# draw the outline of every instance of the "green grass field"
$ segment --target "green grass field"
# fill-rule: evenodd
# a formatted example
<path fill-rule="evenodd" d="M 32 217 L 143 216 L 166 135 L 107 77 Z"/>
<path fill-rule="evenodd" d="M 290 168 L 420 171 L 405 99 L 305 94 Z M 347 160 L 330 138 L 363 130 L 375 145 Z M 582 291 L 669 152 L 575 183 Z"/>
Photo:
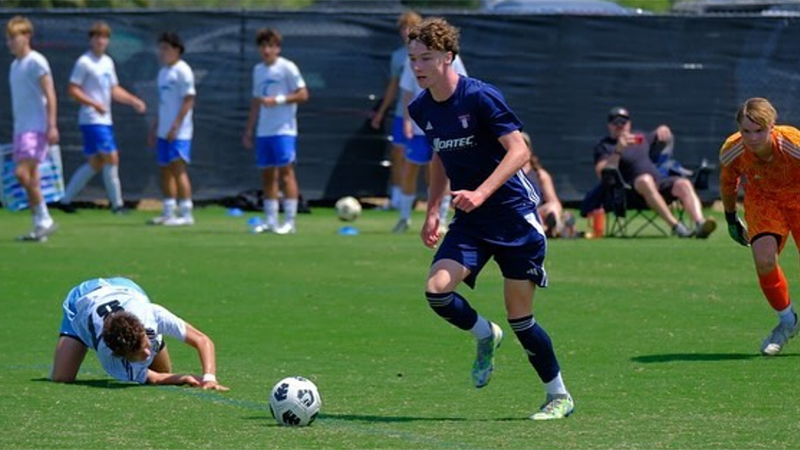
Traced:
<path fill-rule="evenodd" d="M 437 449 L 532 448 L 775 449 L 800 447 L 800 403 L 798 399 L 800 342 L 794 342 L 781 357 L 765 358 L 758 355 L 760 343 L 777 321 L 759 291 L 748 250 L 734 244 L 722 228 L 707 241 L 658 238 L 551 241 L 547 265 L 552 286 L 537 293 L 536 317 L 553 338 L 565 379 L 578 405 L 574 417 L 545 424 L 525 419 L 543 402 L 543 389 L 504 319 L 500 273 L 492 263 L 482 274 L 476 291 L 462 290 L 477 309 L 507 330 L 492 384 L 477 392 L 468 377 L 475 345 L 472 340 L 431 313 L 423 296 L 423 284 L 432 253 L 423 247 L 416 234 L 390 235 L 396 213 L 367 210 L 358 223 L 360 236 L 337 236 L 338 222 L 329 208 L 299 217 L 299 234 L 293 236 L 249 235 L 245 217 L 229 218 L 221 207 L 198 210 L 198 225 L 187 230 L 143 226 L 149 215 L 139 212 L 121 218 L 97 209 L 70 216 L 55 212 L 62 229 L 45 244 L 22 244 L 13 239 L 29 228 L 29 215 L 0 210 L 0 387 L 0 448 L 170 448 Z M 135 386 L 109 381 L 92 354 L 88 355 L 75 386 L 47 383 L 65 293 L 81 280 L 108 275 L 128 276 L 143 285 L 152 298 L 210 335 L 216 341 L 219 380 L 232 388 L 228 393 L 205 392 L 192 388 Z M 278 427 L 270 416 L 266 398 L 273 383 L 288 375 L 304 375 L 318 384 L 324 400 L 320 419 L 304 430 Z M 199 372 L 196 354 L 186 346 L 169 340 L 176 371 Z M 795 293 L 798 288 L 798 258 L 792 242 L 781 261 Z"/>

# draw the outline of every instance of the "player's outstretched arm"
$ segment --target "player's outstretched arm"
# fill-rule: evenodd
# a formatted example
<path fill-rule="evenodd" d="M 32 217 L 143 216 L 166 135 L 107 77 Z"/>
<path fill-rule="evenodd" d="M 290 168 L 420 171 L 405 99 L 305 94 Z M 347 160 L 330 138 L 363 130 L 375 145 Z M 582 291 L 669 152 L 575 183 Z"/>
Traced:
<path fill-rule="evenodd" d="M 196 349 L 200 359 L 203 371 L 201 386 L 204 389 L 220 390 L 225 391 L 230 390 L 226 387 L 218 384 L 216 377 L 215 347 L 213 341 L 203 333 L 188 323 L 185 323 L 186 329 L 186 337 L 185 342 Z"/>
<path fill-rule="evenodd" d="M 133 107 L 136 112 L 140 114 L 146 112 L 146 104 L 142 100 L 131 93 L 125 89 L 118 85 L 112 87 L 111 93 L 113 100 Z"/>
<path fill-rule="evenodd" d="M 160 373 L 148 369 L 147 373 L 146 382 L 147 384 L 166 385 L 187 385 L 195 387 L 200 387 L 201 383 L 197 376 L 186 374 Z"/>

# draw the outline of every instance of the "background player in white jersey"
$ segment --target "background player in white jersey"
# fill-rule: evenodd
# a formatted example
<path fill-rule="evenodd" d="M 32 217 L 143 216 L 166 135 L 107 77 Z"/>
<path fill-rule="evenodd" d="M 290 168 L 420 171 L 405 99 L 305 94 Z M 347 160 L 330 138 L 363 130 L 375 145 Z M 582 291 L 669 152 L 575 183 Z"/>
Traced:
<path fill-rule="evenodd" d="M 57 228 L 56 224 L 51 217 L 42 194 L 38 166 L 46 157 L 49 144 L 56 144 L 59 140 L 56 97 L 49 63 L 43 55 L 31 49 L 30 41 L 33 33 L 33 24 L 26 18 L 17 15 L 7 22 L 7 45 L 15 58 L 10 67 L 9 80 L 14 121 L 13 129 L 13 158 L 16 164 L 15 175 L 26 192 L 33 218 L 33 228 L 31 232 L 18 238 L 27 241 L 42 241 Z"/>
<path fill-rule="evenodd" d="M 427 171 L 433 155 L 433 151 L 426 139 L 424 131 L 412 121 L 408 113 L 408 104 L 424 90 L 419 84 L 407 58 L 400 80 L 401 100 L 404 115 L 403 130 L 406 141 L 403 170 L 401 181 L 402 190 L 399 205 L 399 220 L 393 230 L 394 233 L 401 233 L 407 231 L 411 222 L 410 218 L 417 191 L 417 181 L 420 170 L 424 165 Z M 442 199 L 440 207 L 440 222 L 442 226 L 442 231 L 446 230 L 447 217 L 449 212 L 451 196 L 447 194 Z M 466 69 L 460 57 L 456 56 L 453 62 L 453 68 L 458 74 L 467 76 Z"/>
<path fill-rule="evenodd" d="M 413 11 L 406 11 L 399 18 L 397 22 L 397 29 L 404 44 L 392 53 L 390 61 L 390 78 L 385 89 L 382 102 L 371 121 L 371 126 L 377 130 L 381 129 L 386 113 L 392 105 L 395 105 L 392 121 L 392 127 L 390 157 L 391 164 L 390 183 L 390 195 L 389 208 L 399 208 L 402 191 L 402 178 L 405 159 L 404 155 L 406 140 L 403 128 L 405 106 L 402 101 L 399 89 L 400 78 L 407 60 L 407 47 L 406 43 L 408 29 L 419 24 L 422 20 L 421 16 Z"/>
<path fill-rule="evenodd" d="M 207 336 L 160 305 L 153 304 L 140 286 L 126 278 L 115 277 L 106 279 L 100 278 L 86 281 L 71 289 L 63 303 L 63 316 L 51 376 L 52 381 L 68 383 L 74 382 L 88 349 L 94 350 L 104 370 L 111 376 L 120 381 L 153 384 L 187 385 L 216 390 L 229 390 L 217 382 L 215 348 L 213 341 Z M 172 365 L 163 335 L 175 338 L 196 349 L 201 363 L 203 375 L 181 374 L 172 373 Z"/>
<path fill-rule="evenodd" d="M 171 32 L 165 32 L 158 39 L 159 57 L 163 65 L 158 74 L 159 108 L 157 118 L 151 130 L 149 141 L 149 145 L 156 148 L 164 198 L 162 214 L 150 220 L 148 224 L 171 226 L 185 226 L 194 224 L 192 211 L 191 186 L 187 166 L 191 159 L 191 143 L 193 132 L 192 114 L 196 95 L 192 68 L 180 58 L 184 51 L 184 46 L 179 36 Z M 175 216 L 176 205 L 179 211 Z"/>
<path fill-rule="evenodd" d="M 255 143 L 257 166 L 262 172 L 266 226 L 265 231 L 272 231 L 278 234 L 289 234 L 296 231 L 295 220 L 298 205 L 299 191 L 294 169 L 296 157 L 297 123 L 296 117 L 297 105 L 308 100 L 309 94 L 304 80 L 297 66 L 291 61 L 280 56 L 282 41 L 281 35 L 278 31 L 264 28 L 257 31 L 255 41 L 263 62 L 253 66 L 253 85 L 251 106 L 243 140 L 244 147 L 251 150 L 254 146 L 253 137 L 257 138 Z M 283 185 L 284 207 L 285 216 L 283 224 L 278 224 L 278 202 L 279 178 Z"/>
<path fill-rule="evenodd" d="M 119 214 L 124 212 L 120 181 L 118 171 L 119 160 L 117 145 L 113 134 L 111 107 L 112 100 L 131 106 L 137 113 L 144 113 L 146 109 L 145 103 L 119 85 L 114 63 L 106 53 L 110 41 L 111 27 L 103 22 L 96 22 L 89 31 L 90 49 L 77 60 L 70 78 L 68 92 L 81 106 L 79 112 L 79 123 L 83 137 L 84 153 L 88 159 L 72 176 L 67 186 L 65 195 L 60 204 L 60 208 L 67 212 L 74 212 L 71 202 L 96 173 L 102 169 L 104 184 L 111 204 L 112 212 Z"/>
<path fill-rule="evenodd" d="M 546 239 L 536 211 L 540 195 L 521 170 L 529 159 L 529 152 L 520 132 L 523 124 L 506 102 L 498 89 L 479 80 L 458 75 L 453 68 L 453 61 L 459 50 L 459 30 L 442 19 L 434 17 L 409 31 L 409 56 L 417 81 L 426 90 L 409 105 L 409 112 L 414 121 L 423 127 L 426 136 L 436 152 L 432 161 L 427 215 L 421 233 L 424 244 L 432 248 L 440 244 L 430 268 L 426 285 L 426 295 L 429 305 L 435 313 L 461 330 L 470 332 L 477 339 L 477 353 L 472 372 L 473 382 L 478 389 L 489 383 L 494 367 L 494 354 L 503 337 L 502 329 L 479 314 L 456 289 L 463 282 L 474 289 L 477 276 L 489 259 L 494 258 L 504 277 L 503 294 L 508 322 L 526 353 L 530 363 L 543 383 L 547 394 L 545 404 L 530 418 L 534 420 L 562 419 L 574 412 L 574 402 L 566 388 L 550 337 L 533 317 L 533 299 L 536 287 L 546 287 L 548 283 L 545 267 Z M 443 241 L 439 243 L 439 203 L 450 181 L 456 215 Z"/>

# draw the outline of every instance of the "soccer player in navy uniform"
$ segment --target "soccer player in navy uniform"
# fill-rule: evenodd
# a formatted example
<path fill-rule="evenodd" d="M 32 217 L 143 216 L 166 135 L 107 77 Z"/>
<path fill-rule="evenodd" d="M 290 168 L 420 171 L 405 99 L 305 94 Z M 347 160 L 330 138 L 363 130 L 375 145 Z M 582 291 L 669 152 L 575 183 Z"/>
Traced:
<path fill-rule="evenodd" d="M 462 281 L 474 288 L 477 275 L 491 257 L 497 261 L 504 278 L 504 293 L 508 322 L 528 355 L 528 359 L 545 385 L 547 397 L 540 410 L 530 417 L 535 420 L 562 419 L 574 411 L 574 402 L 565 386 L 550 338 L 533 317 L 532 304 L 536 286 L 545 287 L 548 281 L 544 265 L 546 239 L 536 212 L 539 195 L 521 170 L 529 158 L 529 152 L 520 132 L 523 125 L 496 88 L 478 80 L 458 75 L 451 66 L 459 50 L 459 30 L 440 18 L 431 18 L 409 31 L 409 57 L 418 82 L 425 90 L 408 106 L 411 117 L 424 132 L 435 152 L 432 160 L 427 214 L 421 233 L 424 244 L 434 249 L 439 241 L 439 204 L 450 181 L 456 215 L 433 260 L 426 284 L 426 297 L 432 309 L 451 324 L 474 335 L 477 340 L 477 354 L 471 376 L 478 389 L 489 383 L 494 366 L 494 354 L 503 337 L 502 329 L 477 313 L 455 289 Z"/>

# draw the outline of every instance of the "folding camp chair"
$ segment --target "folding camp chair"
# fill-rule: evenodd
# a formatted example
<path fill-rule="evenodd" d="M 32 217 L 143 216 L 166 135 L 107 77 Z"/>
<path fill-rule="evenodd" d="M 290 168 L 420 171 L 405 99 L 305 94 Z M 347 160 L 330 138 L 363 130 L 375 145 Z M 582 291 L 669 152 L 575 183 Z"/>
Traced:
<path fill-rule="evenodd" d="M 615 167 L 606 167 L 601 172 L 601 180 L 604 190 L 603 204 L 607 215 L 611 215 L 606 220 L 606 237 L 637 237 L 650 227 L 654 228 L 660 235 L 669 236 L 669 232 L 659 223 L 660 218 L 646 203 L 644 199 L 634 190 L 632 186 L 625 182 L 619 169 Z M 636 224 L 632 223 L 639 218 L 644 220 L 638 220 Z"/>

